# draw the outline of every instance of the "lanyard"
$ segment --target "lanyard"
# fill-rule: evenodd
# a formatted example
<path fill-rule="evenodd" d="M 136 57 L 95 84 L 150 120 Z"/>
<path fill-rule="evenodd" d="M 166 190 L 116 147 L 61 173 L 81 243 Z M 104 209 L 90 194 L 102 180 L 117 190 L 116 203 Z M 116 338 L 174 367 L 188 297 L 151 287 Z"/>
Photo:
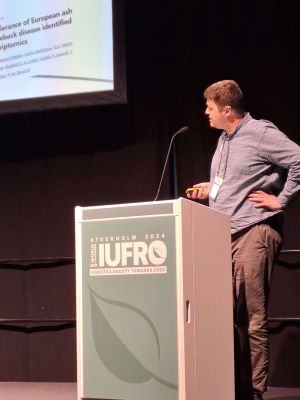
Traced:
<path fill-rule="evenodd" d="M 223 180 L 225 173 L 228 157 L 229 149 L 227 149 L 227 153 L 224 171 L 223 170 L 223 174 L 220 174 L 221 165 L 222 161 L 224 148 L 226 140 L 225 132 L 224 134 L 223 132 L 222 139 L 222 140 L 219 152 L 220 152 L 219 157 L 217 172 L 214 179 L 209 195 L 210 199 L 213 201 L 215 201 L 218 194 L 220 188 L 223 182 Z"/>
<path fill-rule="evenodd" d="M 223 178 L 224 178 L 225 173 L 227 165 L 229 153 L 229 140 L 228 135 L 226 140 L 226 134 L 225 131 L 222 135 L 222 140 L 219 152 L 220 152 L 218 164 L 216 176 Z M 222 174 L 220 174 L 220 170 L 223 156 L 223 152 L 225 144 L 226 141 L 228 141 L 227 153 L 226 155 L 225 166 Z"/>

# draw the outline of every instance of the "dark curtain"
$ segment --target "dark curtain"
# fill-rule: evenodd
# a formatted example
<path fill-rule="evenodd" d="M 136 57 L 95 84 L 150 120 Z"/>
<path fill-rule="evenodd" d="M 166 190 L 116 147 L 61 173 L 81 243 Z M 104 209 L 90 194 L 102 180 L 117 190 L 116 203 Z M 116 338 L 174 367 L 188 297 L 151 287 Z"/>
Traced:
<path fill-rule="evenodd" d="M 82 206 L 147 201 L 154 200 L 171 135 L 184 125 L 190 126 L 190 133 L 177 138 L 175 147 L 178 195 L 183 196 L 186 187 L 208 178 L 210 161 L 219 133 L 211 130 L 203 114 L 204 108 L 202 93 L 207 85 L 221 79 L 236 79 L 243 89 L 247 100 L 247 107 L 253 117 L 270 119 L 293 140 L 300 144 L 298 125 L 299 62 L 300 24 L 297 3 L 275 0 L 243 2 L 211 2 L 168 0 L 161 2 L 131 0 L 125 3 L 125 31 L 128 103 L 123 105 L 47 111 L 21 114 L 1 115 L 0 182 L 0 258 L 5 265 L 0 268 L 2 291 L 0 310 L 5 318 L 75 318 L 75 294 L 74 263 L 51 269 L 47 267 L 37 269 L 29 263 L 36 259 L 74 257 L 74 206 Z M 76 380 L 75 327 L 35 331 L 32 325 L 10 329 L 0 324 L 1 369 L 0 380 Z M 287 214 L 285 248 L 299 248 L 300 204 L 298 198 Z M 172 172 L 167 171 L 159 198 L 165 199 L 173 196 Z M 283 304 L 289 288 L 288 284 L 277 289 Z M 60 362 L 60 355 L 63 348 L 66 362 Z M 27 260 L 29 264 L 19 266 L 19 260 Z M 5 266 L 8 261 L 15 261 L 14 267 Z M 299 306 L 294 313 L 300 314 Z"/>

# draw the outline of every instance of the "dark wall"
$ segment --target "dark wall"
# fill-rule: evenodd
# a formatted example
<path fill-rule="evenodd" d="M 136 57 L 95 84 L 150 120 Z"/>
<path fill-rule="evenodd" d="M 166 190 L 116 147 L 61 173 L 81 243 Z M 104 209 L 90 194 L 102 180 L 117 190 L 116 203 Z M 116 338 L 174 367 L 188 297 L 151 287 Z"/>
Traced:
<path fill-rule="evenodd" d="M 190 133 L 176 139 L 176 155 L 179 195 L 183 195 L 185 187 L 208 178 L 210 160 L 219 133 L 210 129 L 203 114 L 204 107 L 202 92 L 208 84 L 221 79 L 232 78 L 240 83 L 246 96 L 248 109 L 254 117 L 270 119 L 300 145 L 300 135 L 297 124 L 299 81 L 299 46 L 300 22 L 295 3 L 279 1 L 225 2 L 211 2 L 168 0 L 161 2 L 131 0 L 125 3 L 128 104 L 102 107 L 62 110 L 0 116 L 1 129 L 0 174 L 1 195 L 0 256 L 4 263 L 15 259 L 17 268 L 0 268 L 4 295 L 0 307 L 5 310 L 5 318 L 30 317 L 49 319 L 57 315 L 61 318 L 75 318 L 74 264 L 53 268 L 41 268 L 37 271 L 30 263 L 24 267 L 24 260 L 74 257 L 74 207 L 152 200 L 155 195 L 171 134 L 186 124 L 190 127 Z M 0 324 L 1 344 L 16 351 L 6 351 L 1 359 L 0 380 L 75 380 L 75 328 L 33 332 L 30 326 L 13 334 Z M 298 198 L 289 211 L 286 226 L 286 248 L 299 248 L 300 204 Z M 167 174 L 164 181 L 160 198 L 168 198 L 173 195 Z M 30 351 L 32 342 L 41 350 L 46 337 L 52 343 L 47 353 Z M 54 354 L 60 354 L 63 347 L 66 361 L 53 367 Z M 283 303 L 293 274 L 284 288 L 278 288 Z M 54 288 L 38 291 L 38 287 L 46 287 L 49 281 Z"/>

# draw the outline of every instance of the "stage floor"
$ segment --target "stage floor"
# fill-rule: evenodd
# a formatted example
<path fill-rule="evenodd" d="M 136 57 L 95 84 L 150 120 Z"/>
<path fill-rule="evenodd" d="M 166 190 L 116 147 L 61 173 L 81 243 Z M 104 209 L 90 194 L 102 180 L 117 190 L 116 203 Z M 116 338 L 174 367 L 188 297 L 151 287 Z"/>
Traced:
<path fill-rule="evenodd" d="M 55 383 L 33 382 L 0 382 L 0 399 L 7 400 L 77 400 L 77 390 L 76 383 Z"/>
<path fill-rule="evenodd" d="M 264 396 L 266 400 L 300 400 L 300 388 L 281 388 L 273 387 L 268 389 L 268 391 Z"/>
<path fill-rule="evenodd" d="M 77 400 L 77 392 L 76 383 L 51 383 L 29 382 L 0 382 L 0 399 L 7 400 Z M 264 395 L 266 400 L 300 400 L 300 388 L 269 388 L 268 392 Z"/>

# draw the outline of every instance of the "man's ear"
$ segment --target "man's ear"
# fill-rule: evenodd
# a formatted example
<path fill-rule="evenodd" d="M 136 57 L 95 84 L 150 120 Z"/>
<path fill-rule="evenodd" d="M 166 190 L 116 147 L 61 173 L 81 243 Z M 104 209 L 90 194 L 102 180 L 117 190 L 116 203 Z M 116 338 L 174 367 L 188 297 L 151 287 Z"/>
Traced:
<path fill-rule="evenodd" d="M 225 106 L 224 111 L 225 109 L 225 116 L 230 116 L 231 114 L 232 109 L 231 106 Z"/>

